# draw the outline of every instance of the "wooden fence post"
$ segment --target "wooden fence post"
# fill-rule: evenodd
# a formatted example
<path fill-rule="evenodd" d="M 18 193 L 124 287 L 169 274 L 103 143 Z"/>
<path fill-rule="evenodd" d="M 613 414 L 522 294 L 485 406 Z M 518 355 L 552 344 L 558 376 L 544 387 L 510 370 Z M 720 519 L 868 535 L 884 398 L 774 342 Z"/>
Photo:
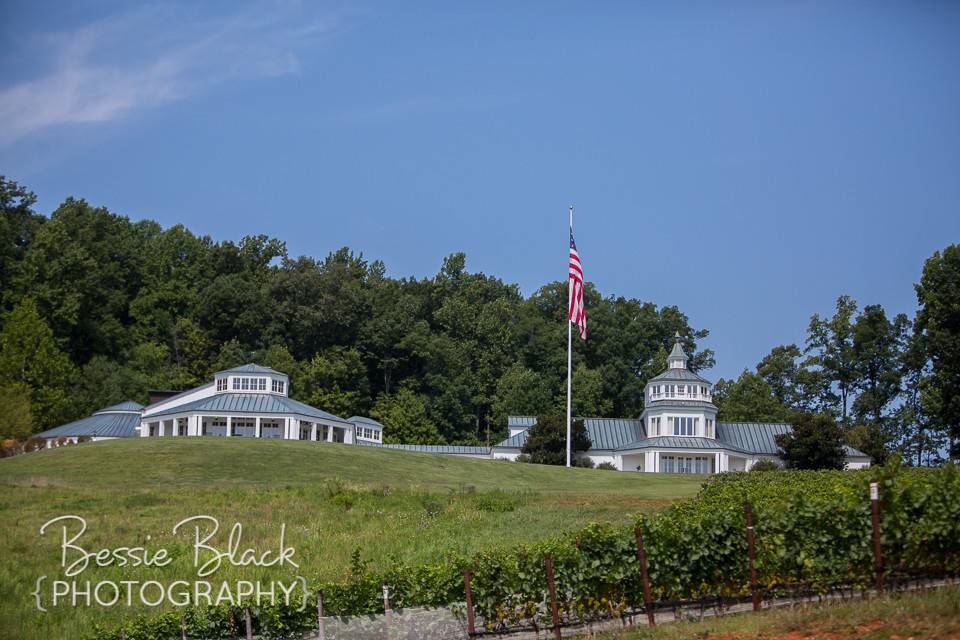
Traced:
<path fill-rule="evenodd" d="M 556 593 L 552 560 L 550 554 L 545 554 L 544 558 L 545 562 L 549 595 L 551 602 L 551 610 L 553 625 L 554 636 L 555 640 L 561 640 L 560 617 L 559 619 L 558 603 Z"/>
<path fill-rule="evenodd" d="M 471 637 L 476 634 L 471 582 L 472 575 L 469 570 L 464 572 L 464 584 L 466 603 L 466 611 L 467 619 L 468 633 Z"/>
<path fill-rule="evenodd" d="M 644 602 L 644 607 L 646 611 L 649 626 L 656 626 L 655 615 L 652 609 L 652 599 L 650 591 L 647 561 L 641 529 L 638 525 L 635 529 L 635 535 L 637 554 L 641 572 L 642 583 Z"/>
<path fill-rule="evenodd" d="M 757 584 L 755 565 L 755 547 L 754 530 L 752 512 L 752 506 L 749 502 L 745 502 L 744 507 L 746 519 L 750 581 L 750 586 L 752 599 L 753 611 L 760 611 L 760 599 Z"/>
<path fill-rule="evenodd" d="M 382 585 L 385 617 L 385 622 L 384 637 L 389 640 L 390 634 L 390 630 L 392 626 L 392 611 L 389 598 L 389 587 L 385 584 Z"/>
<path fill-rule="evenodd" d="M 877 482 L 870 482 L 870 493 L 872 517 L 873 541 L 874 548 L 875 586 L 878 594 L 882 594 L 884 589 L 883 584 L 883 563 L 880 532 L 879 503 L 879 486 Z"/>
<path fill-rule="evenodd" d="M 323 608 L 323 591 L 321 590 L 317 592 L 317 605 L 318 627 L 318 640 L 326 640 L 324 615 Z"/>

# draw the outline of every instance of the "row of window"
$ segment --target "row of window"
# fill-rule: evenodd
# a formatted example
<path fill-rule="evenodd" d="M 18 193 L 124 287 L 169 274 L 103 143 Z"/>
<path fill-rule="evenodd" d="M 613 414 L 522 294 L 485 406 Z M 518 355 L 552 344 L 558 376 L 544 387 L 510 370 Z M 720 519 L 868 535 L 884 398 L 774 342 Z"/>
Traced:
<path fill-rule="evenodd" d="M 666 473 L 687 473 L 706 474 L 710 473 L 712 458 L 707 457 L 660 456 L 660 471 Z"/>
<path fill-rule="evenodd" d="M 258 378 L 236 377 L 233 380 L 233 390 L 255 390 L 265 391 L 267 378 Z"/>
<path fill-rule="evenodd" d="M 687 436 L 694 436 L 698 435 L 699 423 L 699 417 L 681 417 L 667 416 L 667 430 L 662 430 L 662 418 L 658 416 L 649 418 L 649 430 L 651 437 L 666 435 Z M 707 419 L 705 436 L 710 438 L 714 437 L 713 432 L 713 419 Z"/>
<path fill-rule="evenodd" d="M 377 441 L 381 440 L 381 431 L 377 430 L 367 427 L 362 427 L 356 426 L 356 434 L 358 438 L 363 438 Z"/>
<path fill-rule="evenodd" d="M 266 391 L 266 378 L 245 378 L 235 377 L 233 380 L 233 390 L 241 390 Z M 281 380 L 272 379 L 271 390 L 276 393 L 284 393 L 285 386 L 285 382 Z M 228 378 L 221 378 L 216 380 L 216 387 L 217 391 L 224 391 L 228 389 Z"/>
<path fill-rule="evenodd" d="M 705 398 L 709 396 L 709 391 L 708 387 L 704 385 L 664 384 L 650 385 L 650 394 L 651 398 L 663 396 L 668 398 L 683 397 L 694 398 L 701 397 Z"/>

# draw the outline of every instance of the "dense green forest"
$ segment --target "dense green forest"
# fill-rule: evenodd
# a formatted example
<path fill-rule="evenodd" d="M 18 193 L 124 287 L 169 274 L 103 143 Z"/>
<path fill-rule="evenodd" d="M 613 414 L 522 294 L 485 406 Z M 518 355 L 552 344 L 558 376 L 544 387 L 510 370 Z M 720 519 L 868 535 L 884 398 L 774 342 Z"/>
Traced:
<path fill-rule="evenodd" d="M 387 441 L 485 443 L 504 436 L 508 413 L 547 414 L 562 408 L 566 368 L 566 281 L 550 282 L 528 297 L 494 276 L 468 271 L 464 253 L 449 254 L 432 278 L 391 278 L 384 263 L 342 248 L 321 259 L 289 256 L 282 240 L 261 236 L 219 242 L 178 225 L 165 229 L 151 220 L 135 221 L 71 197 L 48 217 L 34 211 L 35 195 L 16 182 L 0 177 L 0 405 L 4 408 L 0 436 L 19 439 L 125 399 L 146 400 L 149 389 L 182 389 L 208 381 L 214 371 L 252 361 L 290 373 L 292 397 L 339 415 L 370 414 L 388 425 Z M 958 283 L 960 248 L 954 246 L 928 260 L 918 291 L 918 318 L 888 317 L 879 305 L 859 309 L 853 300 L 841 296 L 833 318 L 813 317 L 805 346 L 780 346 L 737 380 L 717 382 L 721 418 L 731 420 L 779 420 L 795 409 L 830 413 L 840 420 L 852 441 L 882 454 L 899 448 L 917 463 L 935 462 L 944 442 L 957 439 L 960 408 L 948 394 L 957 388 Z M 592 338 L 577 345 L 574 355 L 575 414 L 636 417 L 642 411 L 644 381 L 664 369 L 667 351 L 678 331 L 695 371 L 713 366 L 713 352 L 697 347 L 709 331 L 692 327 L 679 308 L 601 293 L 589 284 L 585 292 Z"/>

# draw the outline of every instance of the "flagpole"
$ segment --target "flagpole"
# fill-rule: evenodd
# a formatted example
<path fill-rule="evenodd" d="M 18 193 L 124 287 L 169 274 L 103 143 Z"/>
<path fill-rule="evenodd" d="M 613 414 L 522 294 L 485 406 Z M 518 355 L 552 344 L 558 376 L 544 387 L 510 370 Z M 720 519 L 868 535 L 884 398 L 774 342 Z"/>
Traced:
<path fill-rule="evenodd" d="M 568 336 L 567 381 L 566 418 L 566 466 L 571 468 L 571 404 L 572 382 L 572 323 L 568 316 Z M 572 282 L 568 276 L 568 310 L 570 307 L 570 296 L 572 296 Z M 569 221 L 570 233 L 572 234 L 573 205 L 569 207 Z"/>

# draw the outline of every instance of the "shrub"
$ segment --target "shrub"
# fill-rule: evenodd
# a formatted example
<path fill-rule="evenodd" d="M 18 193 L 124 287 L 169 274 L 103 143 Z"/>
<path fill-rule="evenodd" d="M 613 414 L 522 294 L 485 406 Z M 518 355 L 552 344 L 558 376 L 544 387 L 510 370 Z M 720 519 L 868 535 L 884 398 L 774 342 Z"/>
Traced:
<path fill-rule="evenodd" d="M 92 441 L 92 437 L 91 436 L 83 435 L 84 436 L 79 436 L 76 441 L 78 444 Z"/>
<path fill-rule="evenodd" d="M 751 467 L 751 472 L 777 471 L 783 468 L 775 462 L 771 460 L 767 459 L 761 459 Z"/>
<path fill-rule="evenodd" d="M 24 450 L 28 452 L 36 451 L 45 448 L 47 443 L 46 439 L 41 437 L 34 436 L 34 437 L 29 438 L 24 446 Z"/>
<path fill-rule="evenodd" d="M 617 469 L 613 463 L 609 462 L 603 462 L 599 464 L 595 467 L 599 470 L 612 470 L 616 471 Z"/>
<path fill-rule="evenodd" d="M 581 458 L 574 458 L 572 461 L 572 465 L 573 467 L 593 469 L 594 465 L 593 461 L 588 457 L 583 457 Z"/>
<path fill-rule="evenodd" d="M 5 439 L 0 446 L 0 457 L 11 457 L 20 453 L 22 453 L 22 448 L 19 442 L 14 439 Z"/>

